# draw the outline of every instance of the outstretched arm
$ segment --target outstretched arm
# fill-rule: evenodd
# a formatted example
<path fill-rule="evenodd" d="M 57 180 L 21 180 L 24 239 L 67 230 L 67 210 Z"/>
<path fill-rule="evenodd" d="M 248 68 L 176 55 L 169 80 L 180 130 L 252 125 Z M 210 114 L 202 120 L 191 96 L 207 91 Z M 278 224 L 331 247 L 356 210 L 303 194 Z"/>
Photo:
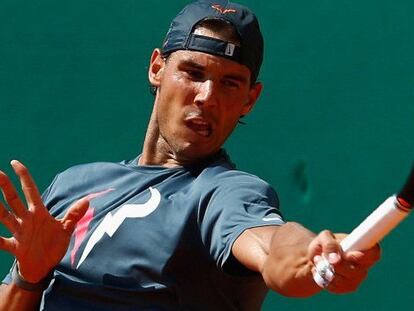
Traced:
<path fill-rule="evenodd" d="M 345 235 L 335 235 L 326 230 L 317 235 L 297 223 L 290 222 L 280 226 L 268 226 L 248 229 L 235 241 L 232 251 L 234 256 L 246 267 L 261 274 L 268 287 L 286 296 L 305 297 L 318 293 L 321 289 L 316 284 L 313 279 L 313 273 L 315 273 L 315 263 L 325 255 L 336 270 L 336 276 L 326 290 L 336 293 L 344 293 L 356 290 L 365 278 L 369 268 L 380 258 L 380 251 L 378 246 L 363 252 L 355 251 L 346 253 L 342 253 L 339 242 Z"/>
<path fill-rule="evenodd" d="M 11 238 L 0 237 L 0 249 L 11 253 L 16 259 L 21 278 L 30 283 L 37 283 L 49 275 L 49 274 L 60 261 L 66 252 L 75 226 L 87 210 L 89 203 L 89 198 L 83 198 L 74 203 L 62 219 L 56 219 L 50 215 L 42 200 L 36 185 L 26 167 L 18 161 L 12 161 L 12 167 L 19 178 L 27 205 L 23 203 L 8 176 L 0 171 L 0 187 L 9 210 L 0 203 L 0 221 L 12 234 Z M 28 291 L 19 287 L 15 282 L 7 285 L 3 284 L 0 288 L 0 310 L 34 310 L 38 304 L 41 296 L 41 292 Z"/>

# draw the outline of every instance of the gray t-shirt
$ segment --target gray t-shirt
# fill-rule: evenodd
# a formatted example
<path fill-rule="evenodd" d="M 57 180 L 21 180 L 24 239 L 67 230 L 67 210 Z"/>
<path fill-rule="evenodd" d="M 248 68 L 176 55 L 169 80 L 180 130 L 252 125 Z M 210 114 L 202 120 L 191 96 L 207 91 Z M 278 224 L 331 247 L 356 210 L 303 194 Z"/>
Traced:
<path fill-rule="evenodd" d="M 44 202 L 54 217 L 61 218 L 73 202 L 87 195 L 92 197 L 89 209 L 77 226 L 66 254 L 56 269 L 54 279 L 44 294 L 41 310 L 198 310 L 259 310 L 267 290 L 260 275 L 249 271 L 234 259 L 231 253 L 232 244 L 245 229 L 259 226 L 284 224 L 278 209 L 278 200 L 275 192 L 267 183 L 255 176 L 235 169 L 223 150 L 212 162 L 193 167 L 166 168 L 159 166 L 137 166 L 137 159 L 117 163 L 94 163 L 75 166 L 58 175 L 43 195 Z M 10 283 L 9 274 L 3 282 Z"/>

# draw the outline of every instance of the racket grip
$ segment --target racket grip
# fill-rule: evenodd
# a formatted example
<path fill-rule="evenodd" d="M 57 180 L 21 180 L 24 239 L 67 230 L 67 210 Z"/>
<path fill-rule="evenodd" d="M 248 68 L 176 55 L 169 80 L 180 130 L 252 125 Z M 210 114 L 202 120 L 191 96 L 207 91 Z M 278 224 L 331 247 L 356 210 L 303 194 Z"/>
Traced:
<path fill-rule="evenodd" d="M 359 225 L 345 238 L 341 241 L 340 245 L 343 251 L 364 250 L 371 248 L 380 241 L 408 215 L 413 206 L 412 201 L 408 201 L 405 197 L 395 196 L 396 195 L 390 197 L 385 201 L 376 209 Z M 316 269 L 313 276 L 315 282 L 322 288 L 326 288 L 333 278 L 335 273 L 334 269 L 325 258 L 317 263 L 315 267 Z M 400 204 L 400 202 L 398 198 L 402 199 Z"/>
<path fill-rule="evenodd" d="M 408 215 L 410 210 L 405 207 L 400 203 L 395 195 L 390 197 L 377 208 L 340 243 L 343 251 L 361 250 L 365 250 L 370 248 L 380 241 L 394 228 Z"/>

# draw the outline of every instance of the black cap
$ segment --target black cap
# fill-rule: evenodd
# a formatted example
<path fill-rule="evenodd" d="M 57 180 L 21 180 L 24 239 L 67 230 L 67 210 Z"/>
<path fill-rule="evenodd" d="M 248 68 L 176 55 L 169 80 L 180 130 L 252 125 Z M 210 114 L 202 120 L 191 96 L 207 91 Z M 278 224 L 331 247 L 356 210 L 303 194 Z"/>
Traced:
<path fill-rule="evenodd" d="M 203 52 L 220 56 L 233 60 L 248 67 L 251 72 L 251 81 L 255 82 L 258 76 L 263 58 L 263 39 L 257 19 L 253 12 L 246 7 L 239 4 L 226 1 L 214 0 L 200 0 L 187 5 L 174 19 L 171 24 L 164 41 L 161 51 L 164 56 L 178 50 L 191 50 Z M 236 29 L 240 38 L 240 46 L 236 46 L 235 44 L 217 39 L 196 34 L 193 33 L 196 25 L 207 19 L 221 19 L 230 22 Z"/>

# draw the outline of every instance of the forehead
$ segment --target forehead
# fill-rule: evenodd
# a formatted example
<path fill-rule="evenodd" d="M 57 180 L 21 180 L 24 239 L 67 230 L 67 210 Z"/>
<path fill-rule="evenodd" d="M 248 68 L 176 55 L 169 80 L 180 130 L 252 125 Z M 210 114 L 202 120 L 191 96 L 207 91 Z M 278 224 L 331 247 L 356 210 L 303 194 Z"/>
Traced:
<path fill-rule="evenodd" d="M 227 58 L 206 53 L 197 51 L 183 50 L 179 50 L 172 53 L 169 57 L 168 63 L 170 62 L 175 66 L 193 66 L 208 71 L 212 71 L 224 74 L 236 74 L 242 76 L 245 80 L 250 81 L 250 71 L 247 66 L 241 64 Z"/>

